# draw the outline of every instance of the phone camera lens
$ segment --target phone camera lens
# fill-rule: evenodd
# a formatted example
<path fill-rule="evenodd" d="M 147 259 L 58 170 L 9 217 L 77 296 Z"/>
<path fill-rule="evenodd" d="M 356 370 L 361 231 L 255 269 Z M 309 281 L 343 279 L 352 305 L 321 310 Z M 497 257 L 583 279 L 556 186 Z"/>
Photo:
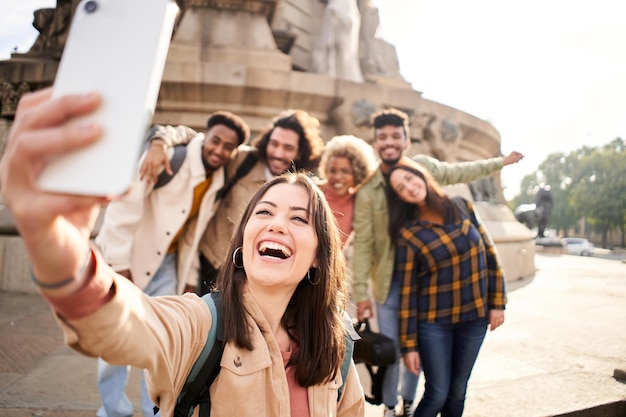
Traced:
<path fill-rule="evenodd" d="M 84 7 L 86 12 L 88 13 L 92 13 L 95 12 L 98 6 L 98 4 L 97 2 L 93 0 L 90 0 L 86 2 Z"/>

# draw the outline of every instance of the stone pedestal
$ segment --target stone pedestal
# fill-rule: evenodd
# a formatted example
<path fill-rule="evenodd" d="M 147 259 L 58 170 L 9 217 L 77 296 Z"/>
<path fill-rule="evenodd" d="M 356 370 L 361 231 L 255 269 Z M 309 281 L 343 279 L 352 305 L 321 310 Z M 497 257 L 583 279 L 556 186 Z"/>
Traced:
<path fill-rule="evenodd" d="M 397 76 L 366 73 L 366 82 L 355 82 L 307 72 L 312 43 L 318 34 L 315 25 L 319 23 L 325 5 L 317 0 L 295 0 L 288 2 L 274 2 L 270 0 L 238 1 L 193 0 L 187 2 L 187 9 L 179 22 L 170 46 L 153 123 L 174 125 L 183 124 L 202 131 L 210 113 L 219 110 L 227 110 L 238 114 L 250 125 L 253 135 L 263 131 L 274 116 L 286 109 L 303 109 L 319 119 L 323 137 L 327 140 L 338 134 L 352 134 L 371 141 L 373 133 L 368 124 L 370 115 L 383 108 L 394 107 L 406 112 L 411 118 L 410 134 L 413 145 L 409 153 L 427 153 L 448 161 L 458 161 L 488 158 L 500 155 L 500 137 L 493 125 L 458 109 L 425 99 L 406 82 Z M 489 197 L 491 202 L 476 202 L 476 206 L 495 242 L 503 262 L 508 281 L 534 274 L 534 243 L 531 233 L 517 221 L 505 205 L 497 173 L 489 179 L 497 195 Z M 19 97 L 25 92 L 33 91 L 52 85 L 58 65 L 57 56 L 39 52 L 13 55 L 11 59 L 0 63 L 0 151 L 8 133 Z M 27 276 L 28 269 L 20 239 L 5 208 L 0 201 L 0 290 L 30 292 L 34 289 Z M 468 185 L 456 187 L 454 191 L 474 201 Z"/>

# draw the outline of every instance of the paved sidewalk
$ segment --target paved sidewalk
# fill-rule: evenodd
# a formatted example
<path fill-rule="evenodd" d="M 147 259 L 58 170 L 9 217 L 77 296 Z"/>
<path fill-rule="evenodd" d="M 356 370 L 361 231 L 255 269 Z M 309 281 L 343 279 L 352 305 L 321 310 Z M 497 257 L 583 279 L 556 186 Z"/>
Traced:
<path fill-rule="evenodd" d="M 613 260 L 557 255 L 537 254 L 536 261 L 538 271 L 534 278 L 509 284 L 509 300 L 505 325 L 487 336 L 470 382 L 464 417 L 509 417 L 586 416 L 626 417 L 626 384 L 619 382 L 613 377 L 615 369 L 626 370 L 626 264 Z M 96 386 L 96 359 L 81 356 L 66 347 L 47 306 L 39 296 L 0 292 L 0 417 L 93 417 L 99 404 Z M 136 370 L 132 375 L 128 390 L 137 405 L 139 381 Z M 367 417 L 382 417 L 382 407 L 367 406 Z"/>

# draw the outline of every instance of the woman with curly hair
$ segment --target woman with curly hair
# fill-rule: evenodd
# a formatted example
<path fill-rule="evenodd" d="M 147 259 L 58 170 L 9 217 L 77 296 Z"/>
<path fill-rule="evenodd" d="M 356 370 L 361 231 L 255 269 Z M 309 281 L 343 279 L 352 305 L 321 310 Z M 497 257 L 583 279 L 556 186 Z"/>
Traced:
<path fill-rule="evenodd" d="M 319 166 L 319 175 L 322 180 L 319 184 L 327 199 L 342 233 L 342 242 L 345 248 L 349 237 L 352 233 L 352 222 L 356 192 L 361 185 L 370 178 L 376 168 L 376 159 L 372 147 L 362 139 L 351 135 L 334 136 L 326 145 Z"/>

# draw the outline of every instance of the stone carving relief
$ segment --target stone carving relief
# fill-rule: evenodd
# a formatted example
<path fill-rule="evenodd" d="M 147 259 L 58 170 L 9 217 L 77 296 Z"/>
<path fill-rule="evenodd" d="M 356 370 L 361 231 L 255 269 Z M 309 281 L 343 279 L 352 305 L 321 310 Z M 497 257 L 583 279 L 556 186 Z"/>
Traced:
<path fill-rule="evenodd" d="M 366 100 L 360 100 L 353 103 L 352 110 L 352 117 L 354 125 L 361 127 L 363 126 L 368 127 L 370 126 L 370 121 L 371 117 L 376 111 L 376 106 L 372 103 Z"/>
<path fill-rule="evenodd" d="M 31 90 L 29 85 L 26 81 L 21 83 L 16 87 L 9 82 L 3 81 L 0 85 L 0 116 L 5 117 L 12 118 L 15 114 L 16 109 L 19 101 L 23 95 Z"/>
<path fill-rule="evenodd" d="M 312 53 L 312 72 L 361 83 L 363 79 L 359 63 L 359 38 L 361 19 L 356 0 L 328 0 L 322 19 L 319 36 Z"/>
<path fill-rule="evenodd" d="M 493 177 L 489 176 L 469 183 L 469 187 L 472 194 L 473 199 L 476 201 L 481 201 L 495 203 L 499 203 L 498 188 L 495 181 Z"/>
<path fill-rule="evenodd" d="M 433 113 L 427 112 L 421 112 L 412 117 L 411 123 L 418 128 L 416 129 L 421 132 L 423 141 L 429 146 L 431 154 L 438 159 L 445 161 L 455 161 L 458 145 L 462 138 L 462 132 L 458 123 L 448 118 L 441 118 Z"/>
<path fill-rule="evenodd" d="M 266 16 L 269 22 L 272 20 L 278 0 L 177 0 L 179 6 L 182 10 L 195 7 L 206 7 L 215 8 L 223 10 L 243 11 L 262 14 Z"/>

